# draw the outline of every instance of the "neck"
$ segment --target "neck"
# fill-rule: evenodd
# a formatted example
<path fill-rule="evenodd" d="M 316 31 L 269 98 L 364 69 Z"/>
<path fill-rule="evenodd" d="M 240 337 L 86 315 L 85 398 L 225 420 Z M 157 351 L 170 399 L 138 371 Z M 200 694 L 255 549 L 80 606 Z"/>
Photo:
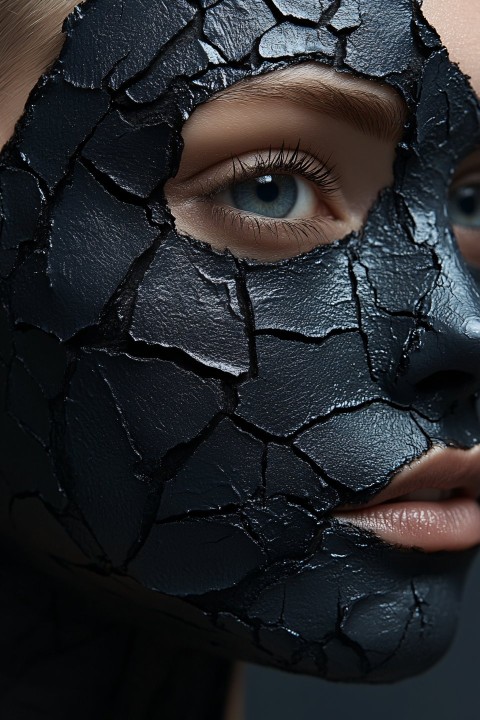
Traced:
<path fill-rule="evenodd" d="M 16 552 L 3 548 L 0 572 L 0 635 L 2 639 L 2 652 L 0 656 L 0 717 L 11 718 L 66 720 L 184 720 L 224 720 L 232 667 L 229 661 L 195 651 L 162 648 L 160 639 L 146 630 L 113 622 L 107 616 L 98 614 L 80 594 L 63 587 L 29 565 L 27 560 Z"/>

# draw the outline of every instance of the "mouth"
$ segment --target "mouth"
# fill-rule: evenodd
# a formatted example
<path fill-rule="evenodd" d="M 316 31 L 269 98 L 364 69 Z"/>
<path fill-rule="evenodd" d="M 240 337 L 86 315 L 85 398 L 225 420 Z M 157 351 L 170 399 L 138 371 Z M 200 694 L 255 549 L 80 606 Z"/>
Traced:
<path fill-rule="evenodd" d="M 451 551 L 463 551 L 480 544 L 480 445 L 468 450 L 435 447 L 419 459 L 404 468 L 395 476 L 388 486 L 365 505 L 343 505 L 332 514 L 341 523 L 348 523 L 365 530 L 372 532 L 385 541 L 393 545 L 420 549 L 426 552 Z"/>

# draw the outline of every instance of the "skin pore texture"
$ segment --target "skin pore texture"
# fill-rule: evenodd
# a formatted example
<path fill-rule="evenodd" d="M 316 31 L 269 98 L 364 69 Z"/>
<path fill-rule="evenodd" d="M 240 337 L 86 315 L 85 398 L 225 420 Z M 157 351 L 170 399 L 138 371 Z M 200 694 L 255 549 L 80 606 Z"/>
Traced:
<path fill-rule="evenodd" d="M 414 0 L 263 0 L 177 1 L 90 0 L 69 18 L 61 58 L 41 80 L 0 159 L 2 415 L 1 520 L 5 541 L 1 616 L 12 648 L 1 661 L 0 709 L 6 717 L 90 718 L 221 718 L 230 671 L 225 658 L 252 661 L 337 680 L 386 683 L 424 670 L 440 657 L 452 639 L 464 575 L 474 551 L 430 552 L 391 544 L 353 524 L 335 519 L 334 512 L 371 503 L 396 482 L 401 469 L 445 448 L 467 455 L 480 440 L 476 401 L 480 379 L 480 300 L 476 278 L 476 232 L 458 223 L 447 191 L 478 177 L 479 100 L 464 74 L 479 67 L 452 34 L 454 65 Z M 228 209 L 248 178 L 274 178 L 278 185 L 290 174 L 302 176 L 303 211 L 290 219 L 249 221 Z M 360 115 L 359 95 L 390 117 L 392 132 L 372 133 L 373 112 Z M 309 90 L 301 108 L 293 99 L 293 85 Z M 450 33 L 450 23 L 437 11 L 439 32 Z M 24 648 L 25 627 L 41 629 Z M 18 559 L 21 542 L 29 557 Z"/>

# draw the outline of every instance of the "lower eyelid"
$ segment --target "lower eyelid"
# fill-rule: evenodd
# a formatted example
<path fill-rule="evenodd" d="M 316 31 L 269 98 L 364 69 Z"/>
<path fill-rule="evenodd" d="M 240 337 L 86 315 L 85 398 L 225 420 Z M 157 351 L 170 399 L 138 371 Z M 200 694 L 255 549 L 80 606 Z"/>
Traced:
<path fill-rule="evenodd" d="M 282 219 L 269 218 L 264 216 L 247 213 L 227 206 L 217 205 L 211 208 L 212 219 L 238 224 L 236 230 L 243 230 L 248 226 L 256 232 L 267 232 L 277 239 L 282 231 L 295 234 L 296 233 L 302 235 L 307 232 L 314 232 L 321 237 L 319 244 L 328 241 L 321 226 L 329 224 L 330 218 L 318 217 L 313 216 L 308 218 L 290 219 L 286 218 Z"/>

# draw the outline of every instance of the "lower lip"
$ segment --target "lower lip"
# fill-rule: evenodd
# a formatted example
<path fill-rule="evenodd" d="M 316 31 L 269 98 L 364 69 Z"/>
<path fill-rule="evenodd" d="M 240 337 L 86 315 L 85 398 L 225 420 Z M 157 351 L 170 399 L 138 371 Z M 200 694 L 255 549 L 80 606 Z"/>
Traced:
<path fill-rule="evenodd" d="M 418 548 L 426 552 L 466 550 L 480 544 L 480 506 L 474 498 L 462 497 L 439 501 L 402 501 L 394 503 L 386 503 L 360 509 L 340 512 L 333 515 L 341 523 L 350 523 L 362 529 L 372 532 L 385 541 L 393 545 Z"/>

